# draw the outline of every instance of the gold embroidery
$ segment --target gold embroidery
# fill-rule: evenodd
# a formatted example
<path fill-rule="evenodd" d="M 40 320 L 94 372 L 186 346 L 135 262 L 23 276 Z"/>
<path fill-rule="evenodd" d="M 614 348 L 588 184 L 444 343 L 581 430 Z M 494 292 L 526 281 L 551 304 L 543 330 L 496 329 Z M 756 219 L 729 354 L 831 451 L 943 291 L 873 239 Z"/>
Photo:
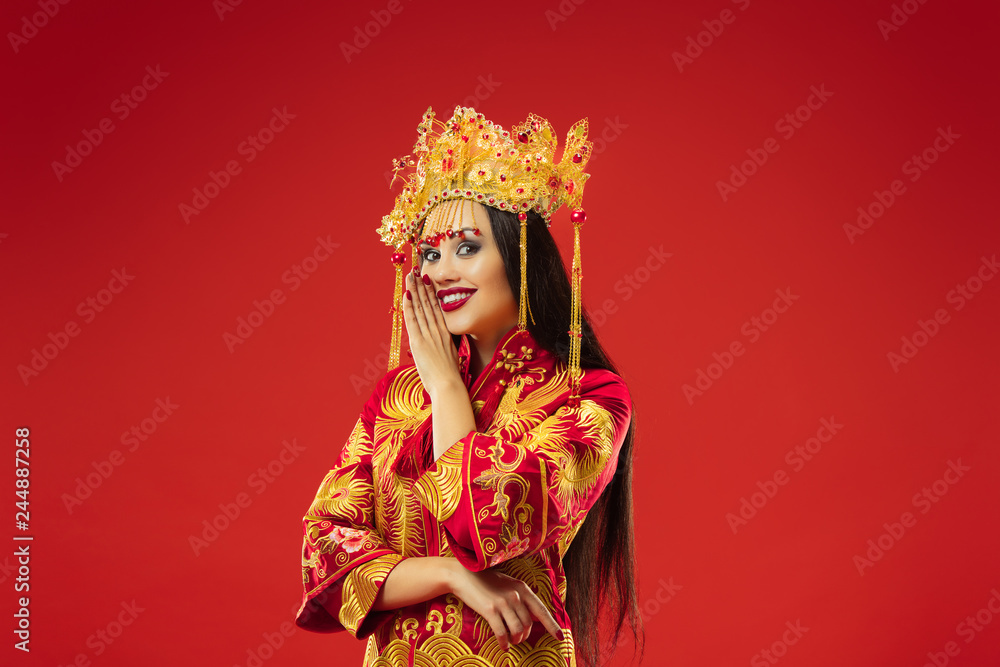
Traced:
<path fill-rule="evenodd" d="M 340 463 L 329 471 L 319 486 L 312 504 L 306 514 L 320 516 L 325 515 L 342 516 L 361 528 L 371 524 L 372 517 L 371 486 L 350 483 L 353 476 L 353 466 L 360 463 L 362 455 L 370 455 L 373 447 L 363 423 L 363 419 L 359 418 L 341 454 Z"/>
<path fill-rule="evenodd" d="M 452 594 L 447 594 L 445 598 L 446 602 L 444 613 L 438 609 L 431 609 L 428 613 L 427 620 L 425 624 L 425 630 L 437 633 L 447 633 L 456 636 L 461 634 L 462 623 L 461 608 L 465 605 L 461 601 Z M 449 627 L 445 628 L 446 623 Z"/>
<path fill-rule="evenodd" d="M 415 494 L 439 521 L 446 521 L 454 514 L 462 495 L 461 476 L 464 453 L 464 447 L 451 446 L 436 460 L 436 470 L 424 474 L 413 484 L 412 489 Z"/>
<path fill-rule="evenodd" d="M 372 475 L 377 486 L 375 496 L 375 513 L 384 524 L 394 526 L 394 530 L 388 531 L 387 540 L 389 548 L 406 556 L 424 556 L 424 539 L 421 526 L 416 523 L 421 513 L 420 501 L 410 493 L 410 481 L 399 477 L 392 469 L 392 465 L 404 440 L 421 427 L 432 412 L 429 404 L 425 405 L 425 392 L 415 367 L 407 367 L 398 373 L 388 388 L 381 404 L 382 415 L 376 421 L 374 429 L 375 439 L 380 445 L 373 454 Z"/>
<path fill-rule="evenodd" d="M 483 643 L 478 655 L 474 654 L 467 645 L 456 637 L 447 633 L 432 635 L 415 647 L 412 665 L 421 667 L 576 667 L 576 662 L 572 632 L 563 627 L 563 641 L 558 641 L 545 632 L 534 644 L 526 641 L 510 646 L 509 651 L 503 651 L 494 635 L 489 630 L 489 636 Z M 371 667 L 394 667 L 409 663 L 410 640 L 396 638 L 382 648 L 381 655 L 370 662 Z"/>
<path fill-rule="evenodd" d="M 520 347 L 521 356 L 517 356 L 514 352 L 504 349 L 499 350 L 500 359 L 496 363 L 496 368 L 506 367 L 508 371 L 513 372 L 522 368 L 526 361 L 530 361 L 532 358 L 533 349 L 523 345 Z"/>
<path fill-rule="evenodd" d="M 557 370 L 548 381 L 544 381 L 544 369 L 539 369 L 540 377 L 536 379 L 530 375 L 535 369 L 519 374 L 502 397 L 490 428 L 486 433 L 510 440 L 518 439 L 522 434 L 536 426 L 549 416 L 550 412 L 545 409 L 568 391 L 568 374 L 564 367 Z M 525 388 L 534 386 L 529 392 L 525 392 Z"/>
<path fill-rule="evenodd" d="M 363 564 L 355 568 L 346 576 L 342 590 L 342 603 L 339 614 L 339 619 L 343 626 L 355 636 L 361 623 L 370 611 L 380 586 L 393 567 L 404 558 L 398 554 L 386 554 Z"/>

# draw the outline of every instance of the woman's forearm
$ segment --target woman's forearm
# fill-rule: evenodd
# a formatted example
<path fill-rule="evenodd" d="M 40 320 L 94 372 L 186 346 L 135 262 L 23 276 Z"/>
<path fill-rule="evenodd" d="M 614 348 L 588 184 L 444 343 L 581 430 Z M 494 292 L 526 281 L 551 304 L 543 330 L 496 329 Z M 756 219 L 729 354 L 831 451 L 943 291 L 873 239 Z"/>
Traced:
<path fill-rule="evenodd" d="M 431 394 L 432 410 L 432 435 L 435 461 L 456 442 L 477 428 L 467 389 L 462 382 L 445 385 Z"/>
<path fill-rule="evenodd" d="M 386 610 L 400 608 L 435 598 L 452 590 L 452 568 L 459 563 L 454 558 L 440 557 L 411 557 L 403 560 L 394 567 L 384 581 L 372 607 L 373 610 Z"/>

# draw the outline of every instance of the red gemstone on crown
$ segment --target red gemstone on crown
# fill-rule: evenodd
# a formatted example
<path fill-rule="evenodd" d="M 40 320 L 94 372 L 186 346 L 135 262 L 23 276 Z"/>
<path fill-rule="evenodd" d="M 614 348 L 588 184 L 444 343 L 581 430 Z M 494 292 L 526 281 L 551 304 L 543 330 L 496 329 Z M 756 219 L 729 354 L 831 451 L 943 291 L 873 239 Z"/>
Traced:
<path fill-rule="evenodd" d="M 528 141 L 528 135 L 525 133 L 519 133 L 518 138 L 521 143 L 527 143 Z"/>

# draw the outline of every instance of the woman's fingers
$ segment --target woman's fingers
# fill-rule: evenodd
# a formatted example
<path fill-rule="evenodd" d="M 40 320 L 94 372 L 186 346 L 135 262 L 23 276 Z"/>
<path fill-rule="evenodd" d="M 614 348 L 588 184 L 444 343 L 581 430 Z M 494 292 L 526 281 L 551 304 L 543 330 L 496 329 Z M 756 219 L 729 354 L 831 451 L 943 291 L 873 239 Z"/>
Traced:
<path fill-rule="evenodd" d="M 512 643 L 517 644 L 527 639 L 531 632 L 533 625 L 531 614 L 526 605 L 523 602 L 515 607 L 516 612 L 522 628 L 521 632 L 515 636 L 512 636 Z"/>
<path fill-rule="evenodd" d="M 422 327 L 425 333 L 429 334 L 431 330 L 428 319 L 429 314 L 428 309 L 427 294 L 426 296 L 427 287 L 419 277 L 414 277 L 415 286 L 412 291 L 416 309 Z"/>
<path fill-rule="evenodd" d="M 559 641 L 563 640 L 561 629 L 549 611 L 537 596 L 525 584 L 524 587 L 528 593 L 522 595 L 523 599 L 532 615 L 540 621 L 552 637 Z"/>
<path fill-rule="evenodd" d="M 507 629 L 504 623 L 503 617 L 497 610 L 495 612 L 484 616 L 497 638 L 500 648 L 505 651 L 509 650 L 510 644 Z"/>
<path fill-rule="evenodd" d="M 441 337 L 443 342 L 451 343 L 450 333 L 447 327 L 439 299 L 433 289 L 433 286 L 428 286 L 429 292 L 429 296 L 431 303 L 431 311 Z"/>
<path fill-rule="evenodd" d="M 508 630 L 510 644 L 516 644 L 523 640 L 525 627 L 517 611 L 517 607 L 522 606 L 518 603 L 514 603 L 513 605 L 509 604 L 502 607 L 502 614 L 504 622 Z"/>
<path fill-rule="evenodd" d="M 412 345 L 415 339 L 423 339 L 431 336 L 433 329 L 427 317 L 427 310 L 426 299 L 421 297 L 426 287 L 418 277 L 414 276 L 412 272 L 408 272 L 406 277 L 405 286 L 409 294 L 408 298 L 404 293 L 403 304 L 404 319 Z"/>

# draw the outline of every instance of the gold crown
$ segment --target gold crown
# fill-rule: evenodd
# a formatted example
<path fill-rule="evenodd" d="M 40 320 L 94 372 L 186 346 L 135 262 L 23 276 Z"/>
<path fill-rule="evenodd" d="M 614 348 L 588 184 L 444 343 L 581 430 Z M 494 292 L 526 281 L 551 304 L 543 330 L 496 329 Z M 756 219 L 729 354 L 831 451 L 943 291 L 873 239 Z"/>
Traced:
<path fill-rule="evenodd" d="M 586 118 L 575 123 L 568 132 L 560 162 L 556 162 L 554 156 L 557 146 L 556 134 L 547 120 L 532 113 L 510 132 L 487 120 L 473 108 L 457 107 L 447 124 L 437 120 L 429 106 L 417 128 L 419 136 L 413 148 L 413 154 L 394 160 L 392 185 L 398 177 L 405 183 L 392 211 L 382 219 L 378 232 L 383 242 L 399 251 L 405 243 L 415 244 L 423 230 L 421 223 L 435 205 L 445 200 L 468 199 L 502 210 L 508 210 L 516 213 L 533 209 L 550 225 L 552 214 L 564 204 L 573 209 L 580 206 L 588 174 L 583 171 L 592 153 L 593 143 L 588 140 L 588 122 Z M 409 168 L 414 168 L 407 178 L 400 174 Z"/>

